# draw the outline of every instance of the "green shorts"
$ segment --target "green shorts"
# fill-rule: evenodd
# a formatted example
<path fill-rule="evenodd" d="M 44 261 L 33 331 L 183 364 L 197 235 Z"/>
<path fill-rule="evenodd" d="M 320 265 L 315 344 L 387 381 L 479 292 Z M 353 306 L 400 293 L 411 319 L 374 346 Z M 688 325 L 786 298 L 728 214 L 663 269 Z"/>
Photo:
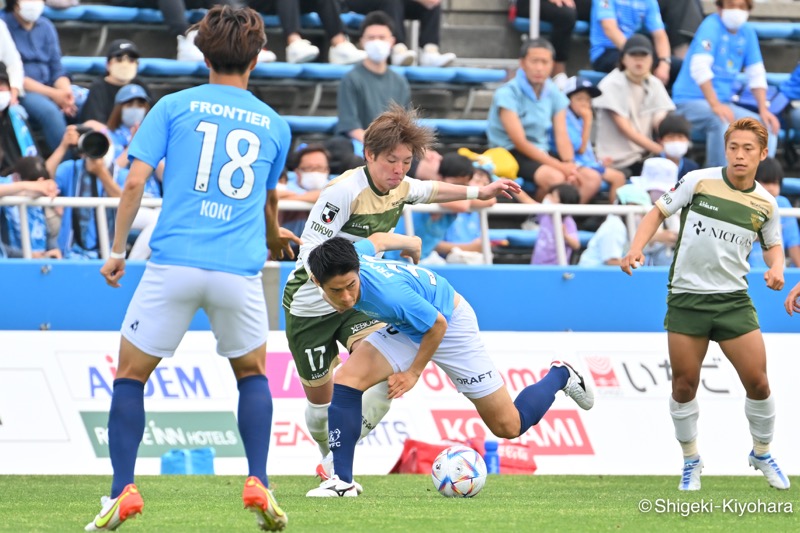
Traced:
<path fill-rule="evenodd" d="M 286 331 L 288 342 L 301 383 L 311 387 L 318 387 L 329 381 L 332 377 L 331 370 L 340 364 L 338 341 L 349 350 L 355 342 L 364 338 L 372 332 L 382 328 L 385 324 L 362 313 L 351 309 L 341 314 L 336 312 L 317 317 L 305 317 L 295 316 L 285 309 Z"/>
<path fill-rule="evenodd" d="M 667 299 L 667 313 L 664 320 L 664 328 L 668 331 L 693 336 L 704 337 L 716 342 L 732 339 L 758 329 L 759 325 L 756 311 L 747 292 L 743 290 L 730 293 L 714 294 L 704 294 L 686 293 L 670 294 Z"/>

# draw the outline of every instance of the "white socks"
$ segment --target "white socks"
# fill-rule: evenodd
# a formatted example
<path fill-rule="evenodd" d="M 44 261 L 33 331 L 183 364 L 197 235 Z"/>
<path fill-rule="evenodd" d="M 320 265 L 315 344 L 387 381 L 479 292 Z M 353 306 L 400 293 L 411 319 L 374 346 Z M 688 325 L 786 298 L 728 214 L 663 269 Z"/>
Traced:
<path fill-rule="evenodd" d="M 775 418 L 775 403 L 773 397 L 771 396 L 766 399 L 760 400 L 745 399 L 745 414 L 749 422 L 750 431 L 753 439 L 755 455 L 760 456 L 766 455 L 769 451 L 769 445 L 773 439 Z"/>
<path fill-rule="evenodd" d="M 696 398 L 686 403 L 680 403 L 676 401 L 670 395 L 669 402 L 669 406 L 675 429 L 675 435 L 683 450 L 683 454 L 685 458 L 693 457 L 698 455 L 697 446 L 697 423 L 699 416 L 699 405 Z"/>
<path fill-rule="evenodd" d="M 361 438 L 366 437 L 380 422 L 389 410 L 392 401 L 388 399 L 388 381 L 383 381 L 366 390 L 362 397 L 362 421 Z"/>
<path fill-rule="evenodd" d="M 321 404 L 314 404 L 307 402 L 305 413 L 306 424 L 311 436 L 318 445 L 322 456 L 324 457 L 329 453 L 328 438 L 328 408 L 331 403 Z"/>

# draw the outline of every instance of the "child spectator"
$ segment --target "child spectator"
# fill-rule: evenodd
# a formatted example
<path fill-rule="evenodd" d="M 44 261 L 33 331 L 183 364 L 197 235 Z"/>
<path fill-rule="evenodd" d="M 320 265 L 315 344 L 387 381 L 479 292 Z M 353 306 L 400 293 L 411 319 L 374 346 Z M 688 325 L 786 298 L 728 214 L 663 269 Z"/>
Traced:
<path fill-rule="evenodd" d="M 7 177 L 0 177 L 0 196 L 13 195 L 21 195 L 35 197 L 47 195 L 53 198 L 57 193 L 57 188 L 47 171 L 44 161 L 39 156 L 28 156 L 18 160 L 14 169 L 14 174 Z M 27 213 L 32 258 L 61 258 L 61 250 L 48 248 L 48 230 L 44 208 L 36 206 L 25 207 Z M 20 206 L 8 206 L 0 208 L 0 235 L 5 246 L 9 257 L 22 257 L 22 238 L 20 212 Z"/>
<path fill-rule="evenodd" d="M 620 215 L 609 214 L 589 242 L 586 250 L 582 253 L 578 265 L 591 267 L 604 266 L 619 266 L 630 244 L 630 240 L 627 225 Z M 652 206 L 651 198 L 645 190 L 635 185 L 625 185 L 617 190 L 616 204 L 623 205 L 633 205 Z M 641 219 L 641 215 L 637 215 L 637 219 Z"/>
<path fill-rule="evenodd" d="M 570 100 L 566 115 L 567 129 L 574 151 L 575 162 L 579 167 L 579 180 L 584 176 L 589 175 L 592 182 L 600 183 L 599 177 L 609 183 L 609 201 L 613 203 L 616 196 L 616 190 L 626 182 L 626 176 L 620 171 L 606 166 L 596 158 L 591 142 L 591 136 L 593 120 L 592 99 L 602 95 L 601 91 L 588 80 L 580 76 L 568 78 L 564 88 L 564 92 Z M 592 192 L 588 187 L 581 189 L 580 203 L 587 203 L 591 201 L 597 191 Z M 557 151 L 555 139 L 551 134 L 551 152 Z"/>
<path fill-rule="evenodd" d="M 681 115 L 671 112 L 662 120 L 658 127 L 658 133 L 659 141 L 663 148 L 662 157 L 667 158 L 678 166 L 678 173 L 676 181 L 681 179 L 686 173 L 699 169 L 699 164 L 695 161 L 685 156 L 691 145 L 691 123 Z"/>
<path fill-rule="evenodd" d="M 532 265 L 559 265 L 556 247 L 555 229 L 553 222 L 553 216 L 549 214 L 542 214 L 537 217 L 539 226 L 539 231 L 531 261 Z M 578 191 L 574 186 L 567 184 L 561 184 L 552 188 L 544 198 L 543 203 L 562 204 L 567 205 L 578 204 L 580 199 Z M 573 251 L 579 250 L 581 246 L 579 238 L 577 225 L 572 216 L 566 215 L 562 217 L 562 225 L 567 263 L 570 264 Z"/>
<path fill-rule="evenodd" d="M 789 199 L 779 194 L 784 173 L 780 162 L 776 159 L 768 157 L 759 163 L 755 179 L 771 194 L 775 197 L 779 207 L 786 208 L 793 207 Z M 797 218 L 789 216 L 781 218 L 782 238 L 785 251 L 789 257 L 791 266 L 800 267 L 800 231 Z M 763 248 L 754 244 L 748 259 L 751 268 L 767 268 L 763 258 Z"/>
<path fill-rule="evenodd" d="M 650 195 L 651 201 L 655 202 L 663 193 L 672 189 L 678 181 L 678 165 L 670 159 L 659 157 L 655 157 L 645 160 L 641 176 L 631 176 L 631 183 L 645 191 Z M 671 265 L 680 226 L 680 217 L 670 217 L 665 220 L 663 226 L 657 231 L 644 251 L 646 258 L 646 264 L 656 266 Z"/>

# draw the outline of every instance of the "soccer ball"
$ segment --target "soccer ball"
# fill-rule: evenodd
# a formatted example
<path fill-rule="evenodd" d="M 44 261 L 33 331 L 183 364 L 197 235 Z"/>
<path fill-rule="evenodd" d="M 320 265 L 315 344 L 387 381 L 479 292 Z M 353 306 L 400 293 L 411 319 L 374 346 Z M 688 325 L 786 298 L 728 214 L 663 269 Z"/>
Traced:
<path fill-rule="evenodd" d="M 487 476 L 486 464 L 480 454 L 471 448 L 461 445 L 456 445 L 443 450 L 435 459 L 432 466 L 432 481 L 439 493 L 446 497 L 472 497 L 478 494 L 484 486 Z"/>

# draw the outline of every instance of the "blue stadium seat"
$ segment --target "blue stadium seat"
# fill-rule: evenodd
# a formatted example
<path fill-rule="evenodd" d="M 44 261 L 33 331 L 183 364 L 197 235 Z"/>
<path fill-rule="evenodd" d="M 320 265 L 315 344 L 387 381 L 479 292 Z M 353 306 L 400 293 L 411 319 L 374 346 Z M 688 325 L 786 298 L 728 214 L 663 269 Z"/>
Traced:
<path fill-rule="evenodd" d="M 139 67 L 138 74 L 142 76 L 167 77 L 193 76 L 197 73 L 200 62 L 190 61 L 180 61 L 171 59 L 157 58 L 141 58 L 139 61 Z"/>
<path fill-rule="evenodd" d="M 800 196 L 800 178 L 787 177 L 783 179 L 781 187 L 781 194 L 788 196 Z"/>
<path fill-rule="evenodd" d="M 265 27 L 270 28 L 280 28 L 280 18 L 276 15 L 267 15 L 262 13 L 261 15 L 265 25 Z"/>
<path fill-rule="evenodd" d="M 63 68 L 70 74 L 101 74 L 105 73 L 106 62 L 106 58 L 102 57 L 90 57 L 68 56 L 64 56 L 61 61 Z"/>
<path fill-rule="evenodd" d="M 606 76 L 607 73 L 590 70 L 579 70 L 578 75 L 584 77 L 593 84 L 596 85 Z"/>
<path fill-rule="evenodd" d="M 528 34 L 530 29 L 530 18 L 516 17 L 511 24 L 514 29 L 524 34 Z M 573 30 L 573 34 L 588 36 L 590 27 L 588 22 L 579 20 L 577 21 Z M 540 21 L 540 33 L 552 33 L 552 25 L 548 22 Z"/>
<path fill-rule="evenodd" d="M 796 33 L 800 30 L 800 24 L 791 22 L 759 21 L 750 21 L 749 23 L 755 30 L 759 40 L 783 39 L 788 40 L 797 39 Z"/>
<path fill-rule="evenodd" d="M 303 65 L 280 62 L 275 62 L 271 63 L 261 63 L 257 64 L 251 75 L 252 78 L 296 78 L 300 76 L 303 71 Z"/>
<path fill-rule="evenodd" d="M 77 6 L 66 9 L 55 9 L 45 5 L 43 15 L 52 21 L 77 21 L 81 20 L 86 10 L 86 6 Z M 135 8 L 127 8 L 130 9 L 135 12 Z"/>
<path fill-rule="evenodd" d="M 510 246 L 524 248 L 533 248 L 538 237 L 539 230 L 507 229 L 489 229 L 489 237 L 491 241 L 507 240 Z M 585 247 L 594 234 L 594 232 L 582 230 L 578 230 L 581 246 Z"/>
<path fill-rule="evenodd" d="M 405 75 L 409 82 L 444 83 L 453 82 L 456 76 L 456 69 L 451 68 L 419 67 L 412 66 L 406 68 Z"/>
<path fill-rule="evenodd" d="M 455 137 L 485 137 L 487 126 L 487 120 L 449 119 L 443 119 L 431 118 L 429 119 L 421 119 L 420 123 L 435 130 L 440 136 Z"/>
<path fill-rule="evenodd" d="M 507 76 L 506 70 L 501 69 L 475 68 L 461 67 L 454 68 L 456 75 L 453 81 L 456 83 L 475 84 L 491 83 L 496 82 L 503 82 Z"/>
<path fill-rule="evenodd" d="M 339 119 L 335 117 L 293 116 L 289 115 L 283 117 L 288 122 L 293 134 L 312 133 L 333 134 Z"/>
<path fill-rule="evenodd" d="M 348 28 L 355 29 L 359 29 L 364 20 L 366 15 L 358 13 L 352 12 L 341 13 L 341 19 L 344 25 Z"/>
<path fill-rule="evenodd" d="M 339 80 L 343 77 L 353 68 L 352 65 L 339 65 L 324 63 L 306 63 L 302 65 L 302 71 L 298 77 L 303 79 L 316 80 Z"/>

